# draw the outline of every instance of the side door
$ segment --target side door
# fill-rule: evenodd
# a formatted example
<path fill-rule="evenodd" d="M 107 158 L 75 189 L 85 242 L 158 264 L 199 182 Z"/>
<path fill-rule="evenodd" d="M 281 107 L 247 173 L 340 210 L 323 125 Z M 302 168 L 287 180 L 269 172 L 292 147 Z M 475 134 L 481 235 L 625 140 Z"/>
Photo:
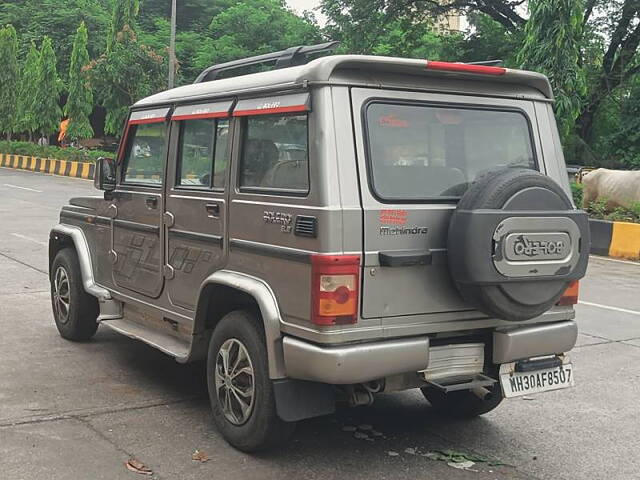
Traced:
<path fill-rule="evenodd" d="M 206 276 L 223 267 L 226 259 L 224 242 L 226 225 L 226 192 L 228 168 L 230 129 L 229 113 L 234 101 L 226 100 L 211 103 L 177 106 L 172 115 L 172 136 L 178 139 L 172 142 L 170 156 L 176 161 L 169 164 L 176 165 L 168 175 L 165 215 L 167 246 L 165 257 L 166 289 L 169 300 L 173 305 L 190 310 L 195 310 L 200 285 Z"/>
<path fill-rule="evenodd" d="M 112 265 L 112 277 L 116 286 L 150 297 L 157 298 L 162 291 L 163 285 L 162 261 L 163 257 L 162 245 L 163 241 L 162 224 L 164 171 L 167 157 L 168 131 L 166 119 L 170 109 L 167 107 L 150 110 L 135 111 L 131 113 L 119 153 L 118 166 L 119 186 L 113 193 L 113 198 L 108 210 L 111 224 L 111 246 L 109 254 Z"/>

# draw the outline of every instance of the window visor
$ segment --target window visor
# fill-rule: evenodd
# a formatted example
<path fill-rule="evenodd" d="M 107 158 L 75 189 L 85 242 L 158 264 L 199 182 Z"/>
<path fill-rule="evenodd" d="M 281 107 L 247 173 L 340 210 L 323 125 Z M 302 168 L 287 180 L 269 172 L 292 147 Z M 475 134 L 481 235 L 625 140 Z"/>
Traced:
<path fill-rule="evenodd" d="M 297 112 L 305 112 L 310 110 L 310 97 L 309 93 L 298 93 L 300 94 L 285 95 L 247 99 L 239 100 L 233 112 L 233 116 L 242 116 Z"/>
<path fill-rule="evenodd" d="M 156 123 L 165 122 L 169 109 L 167 106 L 166 108 L 162 108 L 150 110 L 134 111 L 131 114 L 129 120 L 129 125 Z"/>
<path fill-rule="evenodd" d="M 217 102 L 177 106 L 172 115 L 172 120 L 176 121 L 181 120 L 203 119 L 210 118 L 220 118 L 229 116 L 229 112 L 231 108 L 232 104 L 231 100 Z"/>

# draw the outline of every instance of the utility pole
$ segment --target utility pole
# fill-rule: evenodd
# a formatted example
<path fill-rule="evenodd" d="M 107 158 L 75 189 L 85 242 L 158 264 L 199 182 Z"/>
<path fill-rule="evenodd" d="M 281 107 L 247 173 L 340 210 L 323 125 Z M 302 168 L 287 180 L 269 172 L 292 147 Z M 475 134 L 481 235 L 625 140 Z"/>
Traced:
<path fill-rule="evenodd" d="M 173 88 L 174 86 L 176 67 L 175 42 L 176 32 L 176 0 L 171 0 L 171 21 L 170 34 L 169 57 L 168 88 Z"/>

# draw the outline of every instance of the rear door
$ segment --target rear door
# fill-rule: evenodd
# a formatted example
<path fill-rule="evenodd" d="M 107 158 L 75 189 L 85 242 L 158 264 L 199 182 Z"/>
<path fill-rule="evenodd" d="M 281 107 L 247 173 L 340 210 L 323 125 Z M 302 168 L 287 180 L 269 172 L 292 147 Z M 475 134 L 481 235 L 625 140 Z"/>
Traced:
<path fill-rule="evenodd" d="M 200 286 L 207 275 L 223 267 L 225 260 L 224 236 L 226 220 L 226 196 L 230 130 L 229 113 L 233 100 L 226 100 L 193 105 L 177 106 L 172 115 L 172 135 L 176 135 L 178 140 L 172 145 L 171 158 L 175 158 L 175 167 L 169 174 L 167 190 L 165 219 L 167 240 L 166 266 L 167 282 L 166 288 L 171 304 L 195 311 Z"/>
<path fill-rule="evenodd" d="M 161 229 L 162 220 L 163 186 L 167 147 L 167 126 L 166 119 L 170 108 L 160 108 L 151 110 L 135 111 L 130 116 L 119 156 L 119 173 L 120 183 L 112 195 L 113 199 L 108 211 L 111 217 L 112 230 L 110 259 L 113 265 L 112 273 L 113 281 L 118 286 L 154 298 L 160 296 L 163 286 L 162 258 L 163 254 L 162 243 L 163 235 Z"/>
<path fill-rule="evenodd" d="M 498 167 L 538 168 L 541 163 L 536 154 L 539 149 L 533 102 L 468 96 L 359 89 L 352 89 L 352 104 L 355 127 L 364 221 L 364 261 L 362 317 L 367 318 L 386 317 L 390 319 L 413 315 L 434 314 L 435 321 L 446 320 L 446 313 L 467 317 L 478 316 L 460 297 L 448 274 L 446 240 L 450 217 L 459 199 L 473 179 L 487 169 Z"/>

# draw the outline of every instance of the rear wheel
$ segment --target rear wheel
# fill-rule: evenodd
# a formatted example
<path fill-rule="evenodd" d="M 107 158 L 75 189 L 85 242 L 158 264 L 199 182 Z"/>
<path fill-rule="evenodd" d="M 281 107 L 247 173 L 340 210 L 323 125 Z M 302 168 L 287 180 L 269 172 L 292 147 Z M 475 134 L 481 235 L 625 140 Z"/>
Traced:
<path fill-rule="evenodd" d="M 274 395 L 268 372 L 267 354 L 263 329 L 257 315 L 244 311 L 235 311 L 228 314 L 218 323 L 211 338 L 207 359 L 208 389 L 214 420 L 218 429 L 228 443 L 242 451 L 251 452 L 276 447 L 286 442 L 295 429 L 295 423 L 284 422 L 277 416 Z"/>
<path fill-rule="evenodd" d="M 503 398 L 500 386 L 497 382 L 493 387 L 487 388 L 480 388 L 472 390 L 463 390 L 446 393 L 431 387 L 425 387 L 421 389 L 424 396 L 437 411 L 441 412 L 450 417 L 463 419 L 476 417 L 492 411 L 502 402 Z"/>
<path fill-rule="evenodd" d="M 51 267 L 51 297 L 53 313 L 56 325 L 61 336 L 66 339 L 74 341 L 86 341 L 93 337 L 98 327 L 97 319 L 99 312 L 98 300 L 86 292 L 83 287 L 79 263 L 75 252 L 68 247 L 59 251 L 55 257 Z"/>

